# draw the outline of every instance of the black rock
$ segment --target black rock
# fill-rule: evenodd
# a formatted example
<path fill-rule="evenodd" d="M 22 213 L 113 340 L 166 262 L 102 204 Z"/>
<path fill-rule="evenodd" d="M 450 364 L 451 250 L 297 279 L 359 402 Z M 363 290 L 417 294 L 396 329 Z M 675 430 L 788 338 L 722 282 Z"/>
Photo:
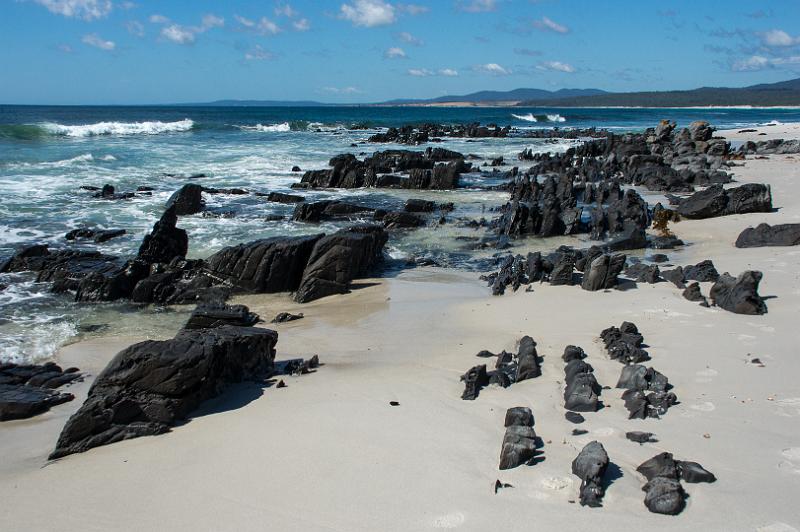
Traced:
<path fill-rule="evenodd" d="M 300 303 L 308 302 L 329 295 L 346 293 L 352 280 L 365 274 L 382 260 L 384 246 L 389 236 L 382 227 L 373 225 L 356 225 L 341 230 L 317 240 L 302 274 L 302 279 L 294 297 Z"/>
<path fill-rule="evenodd" d="M 283 193 L 275 192 L 270 192 L 267 196 L 267 200 L 272 202 L 285 203 L 300 203 L 305 201 L 305 198 L 303 196 L 287 194 Z"/>
<path fill-rule="evenodd" d="M 581 414 L 574 412 L 569 411 L 565 413 L 565 419 L 570 422 L 576 424 L 584 423 L 585 419 Z"/>
<path fill-rule="evenodd" d="M 465 389 L 461 397 L 464 400 L 475 400 L 480 392 L 481 389 L 489 384 L 489 377 L 488 377 L 485 364 L 475 366 L 468 371 L 468 372 L 461 376 L 461 381 L 465 382 Z"/>
<path fill-rule="evenodd" d="M 684 290 L 682 294 L 684 298 L 690 301 L 695 302 L 707 302 L 706 298 L 703 296 L 698 282 L 693 282 Z"/>
<path fill-rule="evenodd" d="M 382 218 L 383 225 L 388 229 L 416 228 L 426 225 L 425 219 L 417 215 L 410 212 L 391 212 L 385 214 Z"/>
<path fill-rule="evenodd" d="M 0 383 L 0 421 L 29 418 L 47 411 L 53 406 L 73 400 L 74 396 L 69 393 L 60 393 L 50 389 L 30 386 L 5 384 Z"/>
<path fill-rule="evenodd" d="M 509 410 L 506 415 L 506 431 L 502 444 L 499 469 L 503 470 L 513 468 L 532 461 L 535 456 L 538 446 L 537 437 L 533 427 L 534 422 L 532 414 L 529 409 L 522 407 L 516 407 Z"/>
<path fill-rule="evenodd" d="M 177 258 L 184 258 L 188 250 L 188 236 L 185 230 L 176 227 L 177 221 L 177 206 L 171 206 L 165 210 L 160 220 L 154 224 L 152 232 L 144 237 L 138 253 L 138 258 L 149 263 L 168 263 Z"/>
<path fill-rule="evenodd" d="M 272 321 L 271 319 L 271 323 L 283 323 L 300 319 L 304 317 L 303 313 L 296 314 L 292 314 L 287 312 L 282 312 L 275 316 Z"/>
<path fill-rule="evenodd" d="M 662 374 L 651 367 L 649 368 L 642 365 L 634 364 L 623 367 L 616 387 L 622 389 L 645 391 L 652 391 L 663 392 L 668 390 L 669 386 L 667 377 Z"/>
<path fill-rule="evenodd" d="M 700 219 L 733 214 L 740 214 L 756 212 L 770 212 L 772 208 L 772 200 L 770 187 L 762 184 L 749 183 L 736 188 L 724 189 L 721 184 L 713 185 L 706 189 L 695 193 L 691 196 L 683 200 L 677 208 L 679 214 L 684 217 L 692 219 Z"/>
<path fill-rule="evenodd" d="M 433 201 L 426 200 L 420 199 L 410 199 L 405 202 L 404 209 L 407 212 L 432 212 L 436 210 L 437 204 Z"/>
<path fill-rule="evenodd" d="M 217 395 L 229 384 L 250 379 L 261 379 L 272 371 L 278 334 L 270 330 L 258 328 L 223 326 L 215 329 L 183 330 L 173 340 L 159 341 L 147 341 L 133 345 L 120 352 L 99 375 L 89 391 L 87 399 L 81 407 L 67 422 L 50 457 L 54 459 L 102 445 L 136 437 L 164 433 L 177 422 L 185 418 L 205 400 Z"/>
<path fill-rule="evenodd" d="M 249 327 L 261 321 L 258 315 L 249 311 L 248 307 L 244 305 L 230 305 L 219 303 L 205 303 L 198 305 L 193 311 L 187 323 L 185 324 L 184 329 L 202 329 L 215 328 L 227 325 Z"/>
<path fill-rule="evenodd" d="M 660 477 L 678 479 L 678 468 L 672 454 L 667 452 L 662 452 L 639 465 L 636 470 L 644 476 L 647 480 L 651 480 L 656 477 Z"/>
<path fill-rule="evenodd" d="M 683 268 L 679 266 L 675 269 L 663 271 L 660 272 L 662 278 L 673 283 L 677 287 L 682 289 L 686 288 L 685 279 Z"/>
<path fill-rule="evenodd" d="M 524 336 L 520 341 L 517 359 L 517 365 L 516 382 L 537 377 L 541 375 L 541 368 L 539 364 L 539 358 L 536 349 L 536 342 L 529 336 Z"/>
<path fill-rule="evenodd" d="M 655 477 L 646 484 L 643 489 L 646 493 L 644 502 L 649 511 L 660 514 L 669 515 L 676 515 L 684 509 L 686 495 L 678 480 L 662 477 Z"/>
<path fill-rule="evenodd" d="M 622 254 L 617 254 L 611 255 L 603 254 L 594 259 L 590 264 L 584 275 L 581 286 L 584 290 L 593 291 L 603 290 L 615 287 L 618 281 L 618 275 L 621 273 L 626 261 L 626 255 Z"/>
<path fill-rule="evenodd" d="M 767 313 L 767 307 L 765 301 L 758 293 L 758 287 L 763 275 L 760 271 L 745 271 L 735 279 L 727 273 L 721 275 L 710 291 L 710 298 L 716 305 L 726 310 L 739 314 L 759 315 Z"/>
<path fill-rule="evenodd" d="M 530 426 L 534 426 L 535 423 L 533 414 L 530 408 L 526 407 L 512 407 L 507 410 L 505 418 L 505 427 L 513 425 Z"/>
<path fill-rule="evenodd" d="M 174 206 L 174 213 L 179 216 L 184 215 L 188 215 L 197 213 L 203 210 L 204 204 L 202 197 L 203 186 L 195 184 L 186 184 L 173 194 L 167 201 L 166 206 L 167 211 Z"/>
<path fill-rule="evenodd" d="M 664 263 L 669 261 L 669 257 L 667 255 L 659 253 L 656 253 L 649 257 L 649 261 L 650 260 L 655 263 Z"/>
<path fill-rule="evenodd" d="M 763 222 L 754 228 L 751 227 L 744 230 L 738 237 L 735 243 L 736 248 L 745 248 L 771 246 L 791 246 L 800 245 L 800 224 L 796 223 L 792 224 L 783 224 L 771 226 Z"/>
<path fill-rule="evenodd" d="M 688 265 L 683 268 L 684 280 L 692 280 L 702 282 L 715 282 L 719 278 L 719 274 L 711 260 L 705 260 L 695 265 Z"/>
<path fill-rule="evenodd" d="M 580 502 L 581 506 L 600 507 L 605 491 L 603 479 L 609 463 L 609 457 L 601 443 L 593 440 L 584 447 L 572 463 L 572 473 L 581 479 L 580 494 Z"/>
<path fill-rule="evenodd" d="M 690 483 L 712 483 L 716 481 L 715 475 L 704 468 L 697 462 L 685 461 L 676 461 L 679 476 L 681 480 Z"/>
<path fill-rule="evenodd" d="M 649 432 L 637 431 L 626 432 L 626 438 L 631 441 L 641 444 L 654 442 L 658 441 L 654 439 L 654 434 Z"/>
<path fill-rule="evenodd" d="M 571 362 L 573 360 L 581 360 L 586 358 L 586 354 L 582 348 L 572 345 L 568 345 L 565 349 L 562 356 L 562 360 L 567 363 Z"/>

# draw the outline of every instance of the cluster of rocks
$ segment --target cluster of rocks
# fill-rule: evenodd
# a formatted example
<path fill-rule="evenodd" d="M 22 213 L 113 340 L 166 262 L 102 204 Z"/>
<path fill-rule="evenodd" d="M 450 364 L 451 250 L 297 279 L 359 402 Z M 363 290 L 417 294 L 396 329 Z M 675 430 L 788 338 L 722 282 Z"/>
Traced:
<path fill-rule="evenodd" d="M 677 132 L 674 123 L 663 121 L 655 128 L 649 128 L 644 133 L 606 134 L 605 138 L 592 140 L 559 154 L 522 152 L 520 158 L 535 161 L 534 171 L 538 174 L 552 173 L 568 177 L 572 182 L 589 183 L 616 178 L 627 184 L 643 186 L 651 190 L 674 192 L 690 192 L 694 187 L 730 182 L 730 177 L 725 171 L 730 153 L 730 145 L 723 139 L 713 137 L 713 130 L 707 122 L 699 121 Z"/>
<path fill-rule="evenodd" d="M 613 326 L 601 332 L 600 336 L 610 357 L 624 364 L 617 387 L 625 390 L 622 395 L 630 419 L 658 418 L 665 414 L 670 407 L 678 401 L 674 393 L 667 391 L 670 387 L 666 377 L 652 368 L 648 368 L 639 363 L 649 360 L 650 356 L 644 348 L 644 339 L 636 326 L 629 322 L 623 322 L 619 328 Z"/>
<path fill-rule="evenodd" d="M 606 137 L 611 133 L 607 130 L 593 127 L 587 128 L 565 128 L 553 127 L 555 128 L 533 129 L 525 131 L 518 136 L 525 138 L 548 139 L 575 139 L 598 138 Z M 528 148 L 519 154 L 519 160 L 532 160 L 534 153 L 532 149 Z"/>
<path fill-rule="evenodd" d="M 499 470 L 511 469 L 524 464 L 532 464 L 537 454 L 537 450 L 541 445 L 541 441 L 537 436 L 534 429 L 534 415 L 529 407 L 514 407 L 508 409 L 505 418 L 505 425 L 506 429 L 501 448 Z"/>
<path fill-rule="evenodd" d="M 56 391 L 56 389 L 82 379 L 82 375 L 76 367 L 64 369 L 52 362 L 41 365 L 21 365 L 10 363 L 0 363 L 0 421 L 29 418 L 47 411 L 53 406 L 74 400 L 73 394 Z"/>
<path fill-rule="evenodd" d="M 487 372 L 487 365 L 483 364 L 472 367 L 460 378 L 465 384 L 465 389 L 462 395 L 463 400 L 475 400 L 483 387 L 493 384 L 505 388 L 516 382 L 538 377 L 541 375 L 540 358 L 536 349 L 536 342 L 529 336 L 524 336 L 519 342 L 518 350 L 516 355 L 503 351 L 497 355 L 488 351 L 481 351 L 477 356 L 483 358 L 489 358 L 496 357 L 495 369 Z"/>
<path fill-rule="evenodd" d="M 583 448 L 572 463 L 572 473 L 581 479 L 581 484 L 579 490 L 581 506 L 600 507 L 602 499 L 605 493 L 604 477 L 609 464 L 609 457 L 602 444 L 596 441 L 592 441 Z"/>
<path fill-rule="evenodd" d="M 441 142 L 443 137 L 456 138 L 505 138 L 510 134 L 511 130 L 510 126 L 500 127 L 495 124 L 489 124 L 483 127 L 478 123 L 463 125 L 445 125 L 428 123 L 417 126 L 408 125 L 398 128 L 392 127 L 383 133 L 378 133 L 369 137 L 368 142 L 375 143 L 393 143 L 411 145 L 417 145 L 429 142 Z"/>
<path fill-rule="evenodd" d="M 173 197 L 163 215 L 143 241 L 137 256 L 129 260 L 92 251 L 66 249 L 52 251 L 42 244 L 25 247 L 0 265 L 0 272 L 38 271 L 37 282 L 51 282 L 53 292 L 74 292 L 76 301 L 110 301 L 126 299 L 142 303 L 176 304 L 224 298 L 233 293 L 295 292 L 297 302 L 306 302 L 328 295 L 346 293 L 352 280 L 365 274 L 382 259 L 382 251 L 388 237 L 383 227 L 376 225 L 355 225 L 329 235 L 320 234 L 302 237 L 276 237 L 225 248 L 205 260 L 187 260 L 188 238 L 186 231 L 176 226 L 178 213 L 193 210 L 187 201 L 195 202 L 198 196 L 193 192 L 191 196 L 183 194 Z M 181 190 L 197 190 L 195 185 L 188 185 Z"/>
<path fill-rule="evenodd" d="M 644 502 L 649 511 L 660 514 L 671 515 L 676 515 L 684 509 L 687 496 L 680 482 L 681 480 L 688 483 L 711 483 L 716 481 L 716 477 L 696 462 L 674 460 L 673 455 L 667 452 L 663 452 L 646 461 L 636 468 L 647 480 L 642 490 L 646 492 Z"/>
<path fill-rule="evenodd" d="M 296 221 L 310 223 L 319 223 L 323 221 L 361 220 L 368 218 L 380 223 L 388 230 L 416 228 L 424 226 L 428 223 L 429 215 L 435 212 L 440 212 L 439 224 L 444 222 L 444 213 L 454 210 L 454 205 L 450 203 L 438 204 L 432 201 L 420 199 L 408 199 L 402 211 L 390 211 L 363 206 L 335 200 L 325 200 L 309 203 L 298 204 L 293 212 L 292 219 Z"/>
<path fill-rule="evenodd" d="M 564 286 L 580 285 L 584 290 L 595 291 L 613 288 L 618 284 L 618 276 L 622 271 L 626 262 L 626 255 L 619 253 L 609 253 L 594 245 L 590 250 L 577 250 L 567 246 L 563 246 L 544 257 L 540 252 L 529 253 L 526 258 L 520 255 L 505 257 L 500 265 L 500 271 L 481 277 L 492 289 L 493 295 L 502 295 L 509 285 L 515 292 L 521 285 L 548 281 L 551 285 Z"/>
<path fill-rule="evenodd" d="M 404 150 L 389 150 L 377 152 L 361 161 L 351 154 L 337 155 L 328 162 L 332 169 L 308 171 L 304 173 L 300 183 L 295 184 L 292 188 L 357 188 L 366 187 L 444 190 L 458 188 L 461 174 L 471 171 L 471 163 L 466 163 L 463 154 L 446 149 L 429 147 L 424 152 Z M 408 174 L 403 177 L 400 173 Z"/>
<path fill-rule="evenodd" d="M 570 345 L 566 347 L 562 357 L 565 363 L 565 389 L 564 393 L 565 409 L 576 412 L 596 412 L 600 406 L 599 396 L 601 392 L 601 388 L 594 375 L 592 366 L 584 361 L 586 354 L 582 348 Z"/>
<path fill-rule="evenodd" d="M 759 155 L 782 154 L 795 154 L 800 153 L 800 140 L 795 139 L 791 140 L 777 139 L 762 141 L 755 142 L 753 141 L 747 141 L 738 149 L 737 153 L 743 155 Z"/>

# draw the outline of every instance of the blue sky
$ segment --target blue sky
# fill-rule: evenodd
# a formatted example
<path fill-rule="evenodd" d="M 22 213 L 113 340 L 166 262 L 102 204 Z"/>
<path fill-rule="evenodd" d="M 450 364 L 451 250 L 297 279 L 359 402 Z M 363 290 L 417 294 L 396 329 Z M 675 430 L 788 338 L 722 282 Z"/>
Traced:
<path fill-rule="evenodd" d="M 740 86 L 800 77 L 800 0 L 613 1 L 567 0 L 411 0 L 407 3 L 378 0 L 213 1 L 209 0 L 0 0 L 0 103 L 105 104 L 192 102 L 231 98 L 242 99 L 316 100 L 330 102 L 373 102 L 396 98 L 422 98 L 487 89 L 589 87 L 615 91 L 692 88 L 703 85 Z"/>

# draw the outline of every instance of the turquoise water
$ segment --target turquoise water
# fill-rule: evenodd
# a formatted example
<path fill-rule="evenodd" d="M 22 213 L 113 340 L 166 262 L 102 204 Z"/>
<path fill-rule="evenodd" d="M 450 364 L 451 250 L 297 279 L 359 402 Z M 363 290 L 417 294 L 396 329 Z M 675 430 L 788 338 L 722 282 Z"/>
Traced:
<path fill-rule="evenodd" d="M 800 122 L 800 111 L 783 109 L 567 109 L 328 107 L 308 108 L 122 107 L 44 107 L 0 106 L 0 259 L 19 246 L 38 242 L 63 247 L 65 232 L 83 226 L 126 229 L 129 234 L 96 247 L 110 254 L 132 255 L 163 210 L 164 201 L 193 174 L 207 174 L 194 182 L 217 188 L 240 187 L 253 192 L 288 191 L 301 174 L 290 172 L 295 164 L 304 170 L 325 168 L 332 155 L 348 152 L 360 154 L 398 146 L 365 144 L 366 137 L 387 127 L 426 122 L 461 124 L 475 122 L 514 126 L 518 131 L 509 139 L 450 140 L 437 145 L 487 158 L 502 156 L 512 164 L 521 150 L 562 151 L 575 142 L 522 139 L 526 130 L 537 128 L 595 127 L 639 131 L 667 117 L 683 126 L 696 119 L 707 119 L 718 127 L 739 128 L 770 122 Z M 185 316 L 158 308 L 140 312 L 124 304 L 76 306 L 65 296 L 55 296 L 24 275 L 0 277 L 9 287 L 0 292 L 0 359 L 29 360 L 49 357 L 59 346 L 98 326 L 101 333 L 158 334 L 159 327 L 174 328 Z M 292 206 L 270 203 L 257 196 L 206 195 L 207 208 L 218 213 L 233 211 L 234 217 L 183 216 L 179 223 L 190 235 L 190 257 L 205 257 L 224 246 L 264 237 L 333 231 L 341 224 L 327 223 L 319 226 L 283 221 L 265 221 L 266 215 L 291 215 Z M 363 190 L 306 192 L 309 200 L 335 198 L 396 210 L 409 197 L 425 197 L 457 204 L 453 217 L 476 218 L 492 215 L 485 210 L 504 202 L 508 194 L 472 188 L 501 182 L 489 173 L 465 175 L 465 190 L 434 192 Z M 467 265 L 470 257 L 456 236 L 476 236 L 475 231 L 451 225 L 393 236 L 388 245 L 390 255 L 399 259 L 425 255 L 455 266 Z M 112 202 L 95 199 L 79 186 L 100 186 L 109 183 L 123 193 L 144 185 L 154 189 L 152 195 Z"/>

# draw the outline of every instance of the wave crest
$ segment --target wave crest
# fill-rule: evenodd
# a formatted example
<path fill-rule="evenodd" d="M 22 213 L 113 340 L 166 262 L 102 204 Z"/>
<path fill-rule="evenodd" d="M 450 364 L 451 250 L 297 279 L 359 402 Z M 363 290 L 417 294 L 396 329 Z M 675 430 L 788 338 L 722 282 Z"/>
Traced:
<path fill-rule="evenodd" d="M 535 115 L 532 113 L 528 113 L 523 115 L 512 114 L 512 117 L 523 121 L 535 123 L 538 122 L 555 122 L 559 123 L 566 122 L 566 118 L 565 118 L 559 114 L 553 114 Z"/>
<path fill-rule="evenodd" d="M 81 125 L 66 125 L 55 123 L 47 123 L 40 125 L 49 135 L 73 137 L 86 137 L 108 135 L 152 135 L 166 133 L 189 131 L 194 127 L 194 123 L 190 118 L 178 121 L 170 122 L 155 121 L 133 122 L 103 122 Z"/>

